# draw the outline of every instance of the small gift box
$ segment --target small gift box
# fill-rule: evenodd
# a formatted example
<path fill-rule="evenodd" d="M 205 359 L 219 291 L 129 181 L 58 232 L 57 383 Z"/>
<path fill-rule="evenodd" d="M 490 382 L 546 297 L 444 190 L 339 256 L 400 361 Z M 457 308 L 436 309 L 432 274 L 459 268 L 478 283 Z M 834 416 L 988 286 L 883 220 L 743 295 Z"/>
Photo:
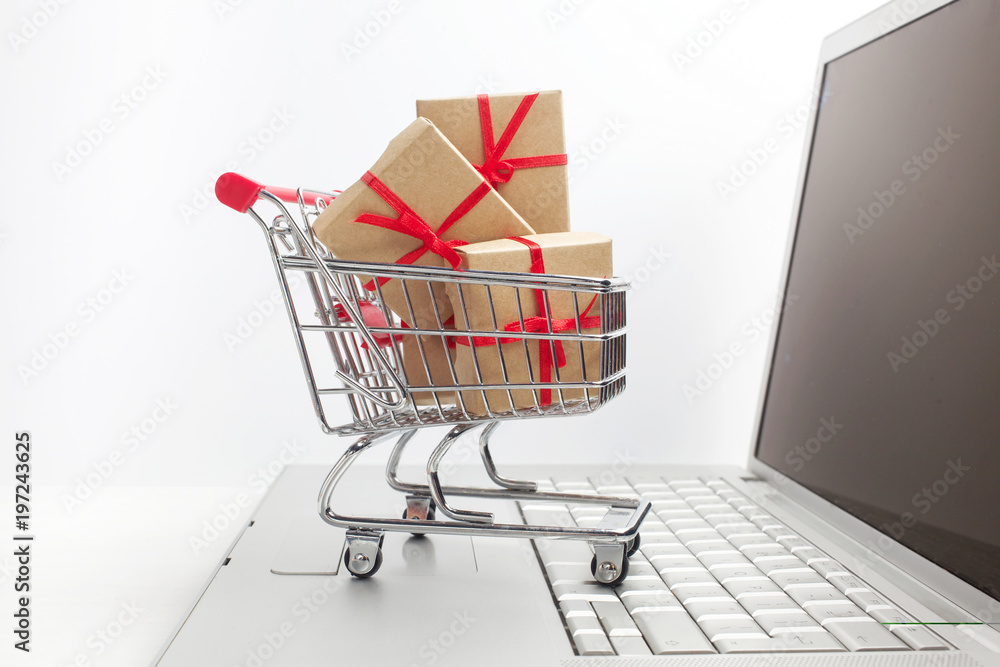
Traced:
<path fill-rule="evenodd" d="M 453 360 L 443 337 L 427 335 L 422 337 L 415 334 L 402 336 L 401 346 L 407 386 L 444 386 L 456 384 L 453 374 Z M 435 405 L 434 394 L 442 406 L 456 404 L 455 391 L 411 391 L 412 397 L 417 406 Z"/>
<path fill-rule="evenodd" d="M 570 231 L 568 197 L 568 172 L 563 123 L 562 96 L 560 90 L 531 94 L 505 94 L 416 101 L 417 115 L 429 119 L 484 176 L 538 234 Z"/>
<path fill-rule="evenodd" d="M 446 286 L 456 319 L 456 371 L 460 384 L 543 384 L 536 389 L 497 389 L 482 391 L 461 391 L 461 397 L 468 412 L 478 415 L 487 414 L 484 393 L 491 412 L 507 412 L 513 407 L 517 409 L 539 407 L 598 395 L 596 389 L 562 388 L 561 384 L 598 379 L 602 343 L 598 341 L 568 341 L 517 337 L 518 332 L 565 334 L 600 333 L 601 323 L 595 296 L 588 301 L 579 293 L 554 289 L 542 290 L 491 285 L 488 295 L 485 286 L 457 283 Z M 596 278 L 610 277 L 612 273 L 612 239 L 596 233 L 571 232 L 520 237 L 468 245 L 456 249 L 462 258 L 461 269 L 475 270 L 555 274 Z M 461 337 L 460 331 L 498 332 L 496 336 L 478 335 Z"/>
<path fill-rule="evenodd" d="M 428 120 L 418 119 L 392 140 L 384 153 L 362 179 L 337 196 L 315 220 L 313 228 L 318 239 L 341 260 L 457 267 L 460 260 L 454 249 L 464 244 L 534 232 Z M 400 280 L 381 277 L 377 281 L 365 279 L 365 289 L 380 291 L 385 304 L 412 327 L 439 329 L 451 317 L 450 306 L 441 283 L 436 283 L 432 293 L 423 281 L 409 282 L 405 293 Z"/>

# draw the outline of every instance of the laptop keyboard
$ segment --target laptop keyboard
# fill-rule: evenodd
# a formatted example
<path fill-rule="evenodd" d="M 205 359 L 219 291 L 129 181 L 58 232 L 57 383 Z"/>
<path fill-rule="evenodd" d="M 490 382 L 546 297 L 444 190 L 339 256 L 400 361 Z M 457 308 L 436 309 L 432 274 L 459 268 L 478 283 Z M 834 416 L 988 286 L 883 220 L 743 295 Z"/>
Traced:
<path fill-rule="evenodd" d="M 580 481 L 541 482 L 539 489 L 619 495 L 641 495 L 653 504 L 640 530 L 640 548 L 629 559 L 629 576 L 614 589 L 595 583 L 589 569 L 593 551 L 586 542 L 558 540 L 533 541 L 571 640 L 580 655 L 639 655 L 707 653 L 947 650 L 950 646 L 871 589 L 838 562 L 824 554 L 722 480 L 643 480 L 609 486 Z M 591 505 L 570 506 L 524 501 L 519 504 L 527 522 L 596 527 L 607 509 Z"/>

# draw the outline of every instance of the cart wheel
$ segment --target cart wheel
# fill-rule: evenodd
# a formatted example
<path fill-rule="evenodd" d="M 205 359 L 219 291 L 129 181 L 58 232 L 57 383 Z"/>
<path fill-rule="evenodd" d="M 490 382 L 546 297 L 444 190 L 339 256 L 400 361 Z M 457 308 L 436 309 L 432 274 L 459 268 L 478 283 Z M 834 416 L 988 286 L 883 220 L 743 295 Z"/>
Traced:
<path fill-rule="evenodd" d="M 434 521 L 436 517 L 436 505 L 433 499 L 428 499 L 428 506 L 426 514 L 426 521 Z M 402 519 L 407 520 L 413 519 L 414 520 L 419 520 L 419 517 L 409 515 L 409 509 L 404 509 L 402 516 Z M 415 531 L 410 534 L 420 537 L 425 535 L 424 533 L 419 531 Z"/>
<path fill-rule="evenodd" d="M 626 556 L 629 557 L 633 555 L 640 548 L 641 540 L 641 536 L 637 533 L 633 539 L 628 542 L 628 548 L 627 546 Z"/>
<path fill-rule="evenodd" d="M 367 578 L 372 576 L 378 571 L 381 566 L 383 559 L 381 545 L 376 553 L 373 565 L 365 569 L 368 565 L 368 558 L 362 554 L 358 553 L 356 557 L 352 557 L 350 549 L 344 551 L 344 564 L 351 575 L 360 578 Z"/>
<path fill-rule="evenodd" d="M 599 583 L 609 586 L 614 586 L 623 581 L 627 576 L 629 568 L 629 561 L 627 557 L 622 560 L 622 564 L 620 571 L 616 572 L 611 580 L 604 581 L 596 575 L 598 567 L 596 555 L 592 558 L 591 565 L 591 570 L 592 574 Z M 611 562 L 606 562 L 601 564 L 603 568 L 612 569 L 618 569 Z"/>

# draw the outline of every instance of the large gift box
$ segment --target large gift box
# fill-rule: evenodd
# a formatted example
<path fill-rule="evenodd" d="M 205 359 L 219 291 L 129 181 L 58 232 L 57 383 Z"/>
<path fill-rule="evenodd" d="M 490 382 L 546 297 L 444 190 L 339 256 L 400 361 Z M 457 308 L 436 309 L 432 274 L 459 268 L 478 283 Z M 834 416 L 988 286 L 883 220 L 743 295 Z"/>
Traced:
<path fill-rule="evenodd" d="M 533 233 L 532 229 L 428 120 L 417 119 L 392 141 L 379 159 L 362 178 L 334 199 L 314 222 L 313 229 L 318 239 L 341 260 L 457 267 L 460 259 L 454 250 L 462 244 Z M 433 295 L 423 281 L 408 281 L 409 306 L 400 280 L 382 277 L 377 281 L 364 279 L 366 289 L 380 289 L 384 303 L 412 327 L 438 329 L 451 318 L 450 306 L 441 283 L 435 283 Z"/>
<path fill-rule="evenodd" d="M 564 383 L 599 379 L 601 341 L 573 342 L 498 336 L 463 336 L 456 332 L 456 371 L 460 384 L 489 384 Z M 588 300 L 582 294 L 569 291 L 490 286 L 493 312 L 484 285 L 448 284 L 447 291 L 454 311 L 457 331 L 495 331 L 568 334 L 577 333 L 600 333 L 601 325 L 596 298 Z M 612 275 L 612 246 L 610 238 L 589 231 L 537 235 L 472 244 L 456 249 L 462 258 L 461 269 L 475 270 L 558 274 L 602 279 Z M 510 390 L 514 409 L 544 407 L 558 402 L 574 400 L 596 395 L 596 389 L 562 389 L 554 385 L 535 389 Z M 478 415 L 486 414 L 484 395 L 492 412 L 506 412 L 512 408 L 507 389 L 460 392 L 466 411 Z"/>
<path fill-rule="evenodd" d="M 560 90 L 531 94 L 504 94 L 416 101 L 417 115 L 429 119 L 484 176 L 538 234 L 570 231 L 567 158 L 563 125 L 562 96 Z"/>

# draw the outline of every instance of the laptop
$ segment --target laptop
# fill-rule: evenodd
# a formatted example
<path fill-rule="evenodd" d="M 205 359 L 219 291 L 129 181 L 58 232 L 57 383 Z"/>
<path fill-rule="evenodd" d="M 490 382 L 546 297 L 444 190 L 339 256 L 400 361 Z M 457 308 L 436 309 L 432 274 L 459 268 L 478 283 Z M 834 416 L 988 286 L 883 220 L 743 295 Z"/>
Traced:
<path fill-rule="evenodd" d="M 899 0 L 830 36 L 823 44 L 813 112 L 781 289 L 785 305 L 774 328 L 747 467 L 645 465 L 516 467 L 504 474 L 539 481 L 542 489 L 641 496 L 652 503 L 623 581 L 612 587 L 596 584 L 590 570 L 591 548 L 582 542 L 388 533 L 382 547 L 386 561 L 374 578 L 353 578 L 342 565 L 345 534 L 318 519 L 315 495 L 328 469 L 316 466 L 286 467 L 155 663 L 159 665 L 599 665 L 881 665 L 991 666 L 1000 662 L 1000 306 L 1000 0 Z M 506 501 L 488 504 L 499 520 L 595 526 L 603 511 L 594 507 Z M 399 516 L 401 497 L 386 487 L 381 470 L 361 465 L 343 482 L 344 507 Z"/>

